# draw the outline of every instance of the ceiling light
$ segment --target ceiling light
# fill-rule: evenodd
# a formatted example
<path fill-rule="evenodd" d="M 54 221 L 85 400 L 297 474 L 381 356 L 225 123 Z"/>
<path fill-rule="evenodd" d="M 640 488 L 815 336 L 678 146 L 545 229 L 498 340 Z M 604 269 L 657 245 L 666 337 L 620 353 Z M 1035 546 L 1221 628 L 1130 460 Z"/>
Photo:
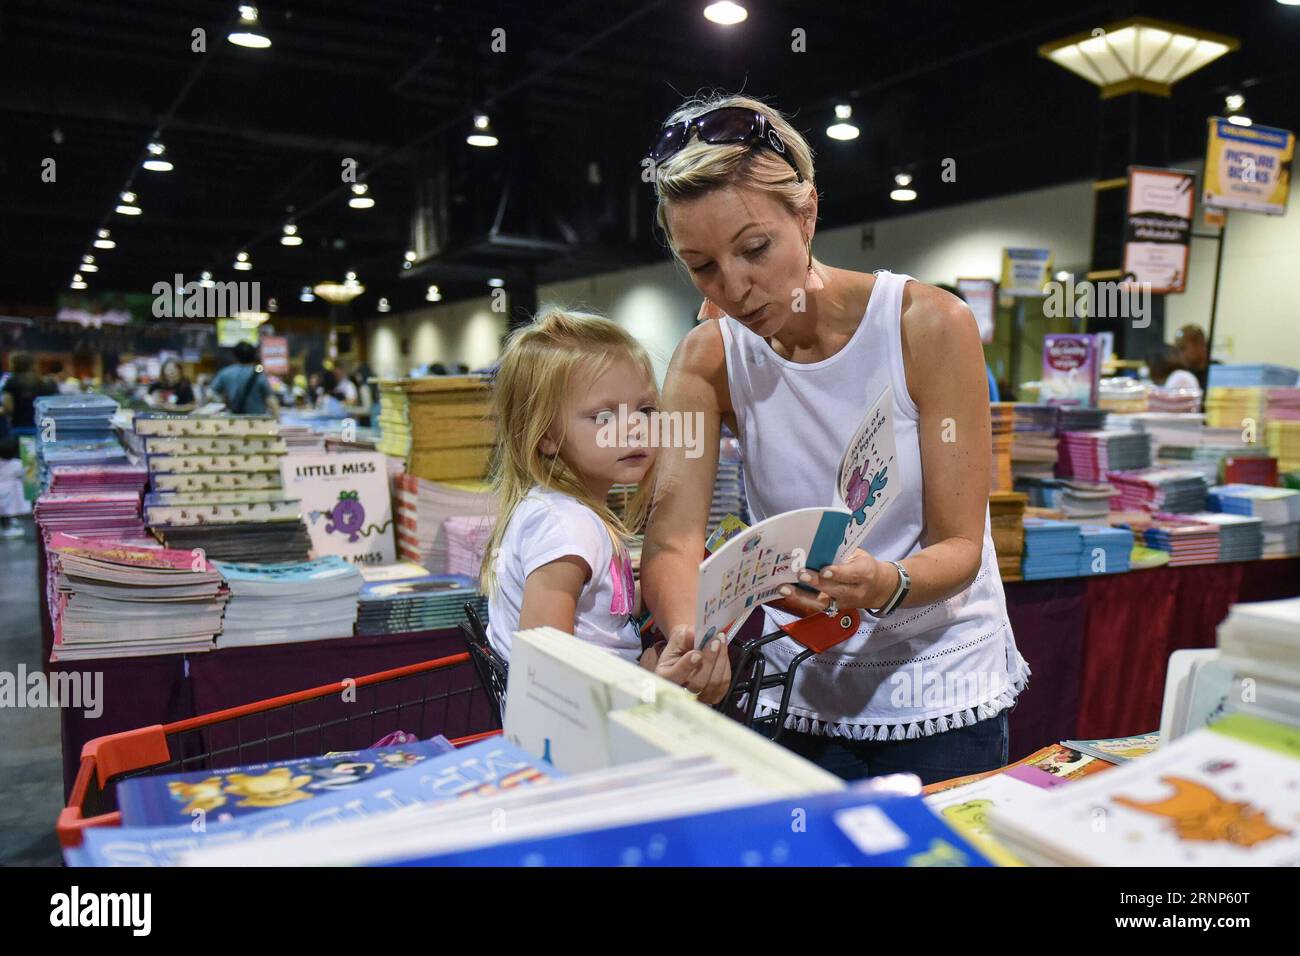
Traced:
<path fill-rule="evenodd" d="M 165 145 L 157 141 L 148 143 L 147 150 L 150 156 L 143 161 L 142 166 L 145 170 L 162 172 L 171 171 L 174 167 L 172 163 L 164 158 L 165 150 Z"/>
<path fill-rule="evenodd" d="M 390 312 L 391 308 L 388 298 L 380 298 L 377 307 L 378 311 L 382 313 Z"/>
<path fill-rule="evenodd" d="M 365 291 L 364 286 L 357 282 L 353 273 L 351 280 L 340 283 L 327 281 L 318 284 L 313 288 L 316 295 L 333 304 L 340 305 L 348 303 Z"/>
<path fill-rule="evenodd" d="M 199 283 L 200 287 L 207 288 L 212 288 L 216 286 L 211 272 L 206 270 L 201 272 Z"/>
<path fill-rule="evenodd" d="M 473 121 L 473 128 L 466 141 L 469 145 L 479 147 L 497 147 L 499 140 L 491 128 L 489 116 L 481 113 L 475 115 Z"/>
<path fill-rule="evenodd" d="M 368 195 L 368 186 L 364 183 L 354 183 L 351 188 L 353 195 L 349 200 L 349 207 L 357 209 L 365 209 L 372 208 L 375 204 L 375 200 Z"/>
<path fill-rule="evenodd" d="M 426 300 L 432 302 L 441 301 L 442 296 L 437 285 L 430 285 L 426 293 Z"/>
<path fill-rule="evenodd" d="M 94 248 L 105 249 L 113 249 L 116 245 L 115 241 L 110 238 L 110 231 L 105 228 L 100 228 L 97 233 L 98 238 L 93 242 Z"/>
<path fill-rule="evenodd" d="M 94 273 L 98 271 L 98 267 L 95 263 L 94 256 L 89 254 L 83 255 L 80 268 L 82 272 Z"/>
<path fill-rule="evenodd" d="M 242 251 L 237 254 L 235 262 L 233 264 L 234 269 L 240 271 L 250 271 L 254 267 L 249 255 L 246 251 Z"/>
<path fill-rule="evenodd" d="M 747 19 L 747 10 L 743 5 L 727 0 L 709 4 L 703 11 L 705 18 L 715 23 L 728 26 L 737 24 Z"/>
<path fill-rule="evenodd" d="M 311 288 L 308 286 L 304 286 L 300 293 L 299 298 L 301 302 L 308 303 L 312 302 L 316 299 Z"/>
<path fill-rule="evenodd" d="M 852 114 L 852 107 L 846 104 L 834 106 L 837 122 L 826 129 L 827 136 L 834 139 L 844 141 L 856 139 L 860 133 L 859 127 L 849 121 Z"/>
<path fill-rule="evenodd" d="M 1252 125 L 1252 119 L 1247 116 L 1238 114 L 1227 117 L 1229 123 L 1244 127 L 1248 127 Z"/>
<path fill-rule="evenodd" d="M 500 288 L 505 286 L 505 279 L 494 277 L 487 280 L 488 285 L 493 288 Z"/>
<path fill-rule="evenodd" d="M 120 195 L 121 202 L 115 207 L 115 212 L 122 215 L 135 216 L 141 215 L 142 211 L 137 205 L 135 205 L 137 197 L 135 193 L 128 191 L 123 191 Z"/>
<path fill-rule="evenodd" d="M 897 188 L 893 189 L 890 194 L 890 198 L 895 201 L 904 202 L 915 200 L 917 197 L 917 193 L 914 189 L 910 188 L 912 181 L 912 176 L 907 173 L 899 173 L 895 175 L 894 180 Z"/>
<path fill-rule="evenodd" d="M 1239 41 L 1235 38 L 1145 17 L 1133 17 L 1106 26 L 1097 32 L 1080 33 L 1039 47 L 1039 54 L 1100 87 L 1102 99 L 1134 92 L 1170 96 L 1173 84 L 1225 54 L 1238 49 Z"/>
<path fill-rule="evenodd" d="M 1238 93 L 1226 95 L 1225 100 L 1226 109 L 1230 112 L 1235 112 L 1239 111 L 1244 107 L 1245 101 L 1244 96 Z"/>
<path fill-rule="evenodd" d="M 273 313 L 278 311 L 278 300 L 274 297 L 269 297 L 267 304 L 267 308 L 268 312 Z"/>
<path fill-rule="evenodd" d="M 80 273 L 75 274 L 70 284 L 70 288 L 77 290 L 83 290 L 87 288 L 87 285 L 84 281 L 82 275 Z"/>
<path fill-rule="evenodd" d="M 404 257 L 405 261 L 409 263 L 413 263 L 418 258 L 417 253 L 413 250 L 409 250 L 405 252 Z"/>
<path fill-rule="evenodd" d="M 265 49 L 272 45 L 270 38 L 260 32 L 258 8 L 253 5 L 239 5 L 239 25 L 229 33 L 227 39 L 233 44 L 248 48 L 259 49 Z"/>
<path fill-rule="evenodd" d="M 286 223 L 283 227 L 283 234 L 280 239 L 281 244 L 285 246 L 298 246 L 302 244 L 303 240 L 301 236 L 297 235 L 297 225 L 290 223 Z"/>

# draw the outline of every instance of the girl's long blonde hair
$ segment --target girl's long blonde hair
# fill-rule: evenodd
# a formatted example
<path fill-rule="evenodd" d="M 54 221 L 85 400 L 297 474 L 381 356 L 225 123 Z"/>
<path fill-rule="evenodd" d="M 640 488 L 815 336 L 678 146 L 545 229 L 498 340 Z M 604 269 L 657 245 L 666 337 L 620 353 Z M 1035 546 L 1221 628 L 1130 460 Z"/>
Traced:
<path fill-rule="evenodd" d="M 626 331 L 608 319 L 592 313 L 549 306 L 542 309 L 531 324 L 517 329 L 508 339 L 493 385 L 493 408 L 497 431 L 491 486 L 498 497 L 498 517 L 486 549 L 480 576 L 480 591 L 490 595 L 496 590 L 494 562 L 513 511 L 535 485 L 569 494 L 593 510 L 602 521 L 617 551 L 624 546 L 643 525 L 650 506 L 655 471 L 652 465 L 626 508 L 627 521 L 620 520 L 604 500 L 597 500 L 560 455 L 546 456 L 539 445 L 560 414 L 572 387 L 595 381 L 613 363 L 626 359 L 643 370 L 649 383 L 655 383 L 652 363 L 644 348 Z"/>

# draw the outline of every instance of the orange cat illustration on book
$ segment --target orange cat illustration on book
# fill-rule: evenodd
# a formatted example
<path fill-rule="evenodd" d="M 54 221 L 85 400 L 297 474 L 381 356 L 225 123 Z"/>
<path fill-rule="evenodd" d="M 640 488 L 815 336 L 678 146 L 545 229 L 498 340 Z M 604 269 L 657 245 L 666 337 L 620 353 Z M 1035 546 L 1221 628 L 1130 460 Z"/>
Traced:
<path fill-rule="evenodd" d="M 1144 802 L 1116 795 L 1113 802 L 1140 812 L 1166 817 L 1172 820 L 1174 833 L 1181 840 L 1204 842 L 1224 841 L 1243 847 L 1251 847 L 1279 836 L 1290 836 L 1291 832 L 1271 824 L 1264 811 L 1253 807 L 1249 802 L 1226 800 L 1211 788 L 1192 780 L 1176 776 L 1163 776 L 1160 781 L 1173 788 L 1173 794 L 1162 800 Z"/>
<path fill-rule="evenodd" d="M 214 776 L 194 783 L 170 782 L 168 786 L 173 798 L 186 803 L 183 813 L 192 814 L 197 810 L 210 811 L 224 805 L 227 799 L 222 789 L 221 778 Z"/>

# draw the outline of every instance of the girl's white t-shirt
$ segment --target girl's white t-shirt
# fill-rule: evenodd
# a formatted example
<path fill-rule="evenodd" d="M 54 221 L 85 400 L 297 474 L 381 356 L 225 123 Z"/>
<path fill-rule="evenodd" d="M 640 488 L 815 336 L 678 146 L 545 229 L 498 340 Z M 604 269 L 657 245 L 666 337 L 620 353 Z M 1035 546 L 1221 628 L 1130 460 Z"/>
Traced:
<path fill-rule="evenodd" d="M 494 567 L 497 587 L 489 599 L 488 637 L 492 648 L 508 661 L 512 635 L 518 628 L 525 583 L 529 573 L 564 556 L 576 556 L 585 561 L 592 572 L 579 597 L 575 611 L 574 636 L 634 662 L 643 650 L 634 617 L 635 589 L 630 557 L 624 548 L 616 552 L 605 526 L 593 510 L 565 493 L 534 487 L 511 513 Z"/>

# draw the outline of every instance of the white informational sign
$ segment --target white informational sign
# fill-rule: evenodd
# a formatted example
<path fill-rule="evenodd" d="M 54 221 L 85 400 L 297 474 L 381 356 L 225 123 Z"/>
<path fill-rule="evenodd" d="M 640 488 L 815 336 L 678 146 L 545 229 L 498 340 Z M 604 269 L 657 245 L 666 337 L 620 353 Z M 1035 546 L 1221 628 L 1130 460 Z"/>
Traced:
<path fill-rule="evenodd" d="M 998 293 L 996 281 L 992 279 L 970 278 L 957 278 L 956 286 L 974 315 L 983 344 L 990 344 L 994 338 Z"/>
<path fill-rule="evenodd" d="M 1193 172 L 1133 166 L 1129 168 L 1129 180 L 1123 270 L 1134 282 L 1149 284 L 1154 294 L 1181 293 L 1185 289 L 1195 194 L 1195 177 Z"/>
<path fill-rule="evenodd" d="M 301 500 L 303 515 L 316 556 L 337 555 L 359 565 L 389 564 L 396 561 L 392 508 L 385 455 L 376 453 L 340 453 L 336 454 L 286 455 L 280 460 L 285 497 Z"/>

